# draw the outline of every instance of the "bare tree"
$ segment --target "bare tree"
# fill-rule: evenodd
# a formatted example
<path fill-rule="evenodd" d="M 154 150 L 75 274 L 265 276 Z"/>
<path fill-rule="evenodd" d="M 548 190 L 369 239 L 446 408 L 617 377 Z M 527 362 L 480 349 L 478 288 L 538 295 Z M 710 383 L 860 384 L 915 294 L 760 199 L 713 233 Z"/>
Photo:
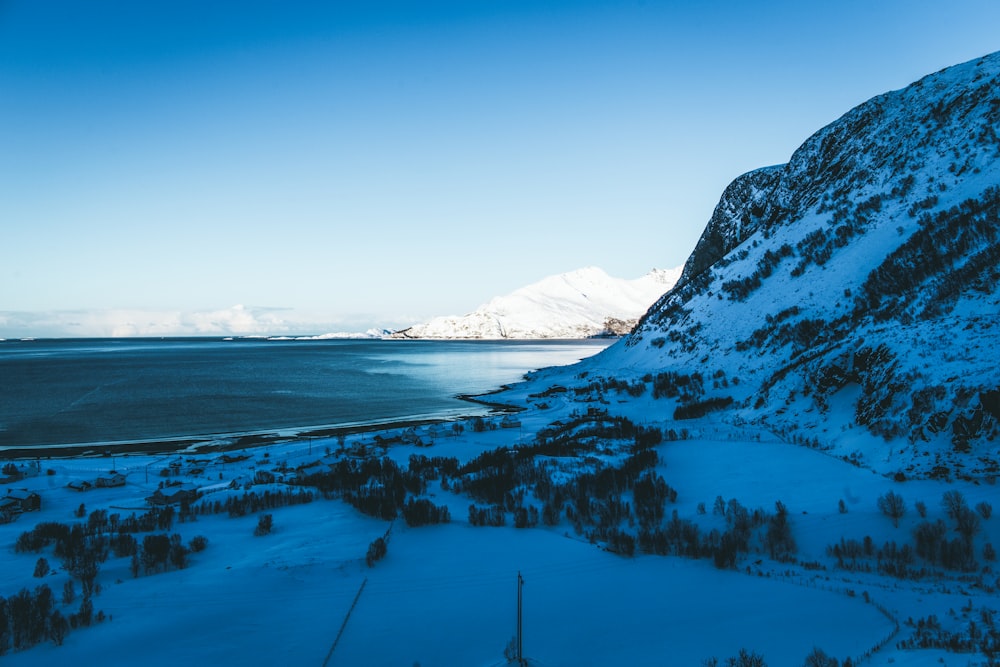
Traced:
<path fill-rule="evenodd" d="M 899 520 L 905 513 L 905 503 L 902 496 L 891 491 L 878 498 L 878 506 L 882 513 L 891 518 L 895 527 L 898 527 Z"/>
<path fill-rule="evenodd" d="M 960 534 L 967 544 L 971 544 L 973 536 L 980 531 L 980 518 L 975 512 L 966 506 L 963 506 L 957 513 L 954 518 L 956 522 L 956 531 Z"/>
<path fill-rule="evenodd" d="M 963 495 L 958 490 L 951 490 L 944 493 L 942 497 L 942 505 L 949 517 L 955 520 L 962 508 L 967 506 Z"/>
<path fill-rule="evenodd" d="M 814 648 L 812 652 L 806 657 L 804 667 L 839 667 L 839 661 L 834 657 L 828 656 L 825 652 L 818 648 Z"/>
<path fill-rule="evenodd" d="M 76 594 L 74 584 L 72 579 L 68 579 L 64 584 L 62 598 L 62 603 L 65 605 L 69 605 L 73 603 L 76 598 Z"/>
<path fill-rule="evenodd" d="M 753 651 L 748 652 L 746 649 L 740 649 L 738 656 L 727 658 L 726 663 L 727 667 L 766 667 L 763 656 Z"/>

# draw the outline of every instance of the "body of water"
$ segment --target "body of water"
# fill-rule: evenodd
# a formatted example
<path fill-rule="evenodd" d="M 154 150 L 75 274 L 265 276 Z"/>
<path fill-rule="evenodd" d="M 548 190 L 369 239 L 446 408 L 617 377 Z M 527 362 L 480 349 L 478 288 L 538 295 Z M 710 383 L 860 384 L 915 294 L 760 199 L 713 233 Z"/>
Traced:
<path fill-rule="evenodd" d="M 483 412 L 475 405 L 458 399 L 456 395 L 485 393 L 521 379 L 528 370 L 571 363 L 601 351 L 610 341 L 397 341 L 363 340 L 293 341 L 195 338 L 191 339 L 107 339 L 0 341 L 0 447 L 12 447 L 153 440 L 433 417 L 450 417 Z"/>

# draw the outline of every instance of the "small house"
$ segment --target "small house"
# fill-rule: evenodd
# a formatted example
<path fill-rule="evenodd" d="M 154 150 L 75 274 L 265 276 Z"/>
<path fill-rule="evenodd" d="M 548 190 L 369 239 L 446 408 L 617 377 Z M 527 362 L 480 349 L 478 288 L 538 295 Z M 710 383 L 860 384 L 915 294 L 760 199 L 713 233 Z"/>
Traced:
<path fill-rule="evenodd" d="M 7 498 L 13 500 L 18 503 L 22 512 L 41 510 L 41 498 L 38 493 L 25 490 L 8 490 Z"/>
<path fill-rule="evenodd" d="M 0 498 L 0 524 L 5 524 L 14 521 L 21 512 L 20 507 L 20 503 L 13 499 L 5 497 L 6 498 Z"/>
<path fill-rule="evenodd" d="M 199 496 L 199 486 L 189 483 L 166 486 L 159 489 L 151 496 L 146 499 L 151 505 L 171 505 L 186 502 L 194 502 Z"/>
<path fill-rule="evenodd" d="M 295 470 L 300 476 L 305 477 L 316 474 L 325 473 L 329 471 L 331 464 L 318 460 L 295 467 Z"/>
<path fill-rule="evenodd" d="M 404 430 L 399 437 L 401 443 L 420 447 L 429 446 L 433 444 L 432 436 L 426 435 L 422 436 L 418 430 L 412 427 L 411 427 Z"/>
<path fill-rule="evenodd" d="M 95 486 L 99 488 L 106 488 L 124 486 L 126 482 L 126 478 L 123 474 L 113 471 L 112 471 L 106 476 L 98 476 L 95 482 Z"/>
<path fill-rule="evenodd" d="M 76 491 L 81 492 L 90 490 L 93 486 L 89 481 L 83 481 L 75 480 L 68 483 L 67 486 L 69 488 Z"/>
<path fill-rule="evenodd" d="M 506 415 L 501 419 L 500 424 L 501 428 L 519 428 L 521 424 L 520 420 L 515 417 L 511 415 Z"/>

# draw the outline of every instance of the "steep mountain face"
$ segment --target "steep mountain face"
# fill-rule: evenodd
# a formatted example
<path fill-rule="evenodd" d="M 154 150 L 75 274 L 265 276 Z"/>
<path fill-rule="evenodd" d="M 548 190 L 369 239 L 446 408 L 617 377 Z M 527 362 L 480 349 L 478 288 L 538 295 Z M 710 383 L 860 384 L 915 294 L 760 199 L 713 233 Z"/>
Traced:
<path fill-rule="evenodd" d="M 681 269 L 655 270 L 636 280 L 613 278 L 600 269 L 592 267 L 550 277 L 501 297 L 496 297 L 472 313 L 458 317 L 439 317 L 425 323 L 391 334 L 397 338 L 468 339 L 520 339 L 585 338 L 599 336 L 615 336 L 628 334 L 651 304 L 675 284 Z"/>
<path fill-rule="evenodd" d="M 932 74 L 904 89 L 873 98 L 810 137 L 785 164 L 739 176 L 725 191 L 676 286 L 652 307 L 629 338 L 583 364 L 589 376 L 645 378 L 663 398 L 664 409 L 676 409 L 675 416 L 756 425 L 884 472 L 912 475 L 991 477 L 999 473 L 1000 372 L 996 359 L 1000 339 L 1000 53 Z"/>
<path fill-rule="evenodd" d="M 721 259 L 754 231 L 766 207 L 766 199 L 778 182 L 783 166 L 759 169 L 740 176 L 726 188 L 709 223 L 684 267 L 684 277 L 689 278 L 698 275 Z"/>

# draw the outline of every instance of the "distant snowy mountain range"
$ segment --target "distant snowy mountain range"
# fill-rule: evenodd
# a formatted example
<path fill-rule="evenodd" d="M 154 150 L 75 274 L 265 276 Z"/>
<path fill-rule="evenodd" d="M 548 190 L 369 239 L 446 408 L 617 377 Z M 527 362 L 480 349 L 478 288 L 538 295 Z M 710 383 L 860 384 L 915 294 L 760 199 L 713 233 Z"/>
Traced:
<path fill-rule="evenodd" d="M 654 270 L 637 279 L 630 280 L 611 277 L 598 267 L 589 267 L 567 273 L 551 276 L 506 295 L 494 298 L 471 313 L 461 316 L 444 316 L 390 334 L 390 338 L 446 339 L 574 339 L 601 336 L 617 336 L 629 333 L 643 313 L 679 280 L 681 267 L 670 270 Z"/>
<path fill-rule="evenodd" d="M 1000 371 L 995 356 L 1000 347 L 1000 54 L 994 54 L 932 74 L 904 89 L 875 97 L 813 135 L 784 164 L 741 175 L 725 190 L 678 283 L 649 310 L 631 336 L 576 367 L 540 372 L 531 384 L 603 388 L 609 381 L 645 382 L 673 418 L 757 426 L 887 474 L 996 478 L 1000 471 Z"/>

